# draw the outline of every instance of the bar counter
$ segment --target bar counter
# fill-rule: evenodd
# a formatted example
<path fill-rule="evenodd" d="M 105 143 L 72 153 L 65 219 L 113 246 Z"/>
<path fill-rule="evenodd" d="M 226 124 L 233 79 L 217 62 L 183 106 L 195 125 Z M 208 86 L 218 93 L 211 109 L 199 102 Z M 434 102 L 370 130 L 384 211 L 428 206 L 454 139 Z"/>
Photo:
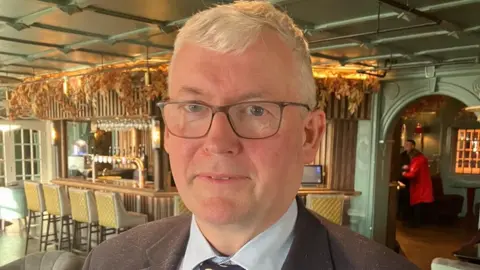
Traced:
<path fill-rule="evenodd" d="M 174 208 L 175 198 L 178 194 L 177 192 L 155 191 L 153 187 L 153 183 L 147 183 L 144 188 L 139 188 L 135 180 L 120 179 L 118 180 L 107 180 L 97 179 L 93 182 L 88 179 L 79 179 L 59 178 L 51 181 L 51 183 L 68 187 L 115 192 L 121 194 L 127 210 L 147 214 L 149 218 L 149 221 L 156 220 L 174 215 Z M 298 195 L 304 199 L 309 194 L 320 194 L 327 195 L 342 194 L 349 197 L 354 196 L 359 196 L 361 193 L 357 191 L 339 191 L 322 188 L 307 187 L 303 187 L 299 189 Z"/>

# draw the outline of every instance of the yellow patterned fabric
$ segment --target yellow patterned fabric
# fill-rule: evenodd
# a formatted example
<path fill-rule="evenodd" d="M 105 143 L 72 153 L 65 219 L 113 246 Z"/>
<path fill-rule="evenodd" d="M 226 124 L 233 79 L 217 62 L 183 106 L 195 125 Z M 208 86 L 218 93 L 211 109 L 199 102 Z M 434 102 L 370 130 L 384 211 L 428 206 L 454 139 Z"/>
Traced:
<path fill-rule="evenodd" d="M 46 209 L 48 213 L 53 215 L 60 216 L 61 216 L 60 205 L 58 189 L 53 186 L 45 185 L 43 186 L 45 201 Z"/>
<path fill-rule="evenodd" d="M 342 225 L 343 213 L 344 199 L 344 195 L 307 195 L 307 207 L 326 219 L 335 224 Z"/>
<path fill-rule="evenodd" d="M 96 201 L 99 221 L 99 225 L 110 228 L 118 228 L 117 225 L 116 213 L 114 204 L 113 195 L 114 194 L 107 193 L 103 193 L 97 192 L 96 195 Z"/>
<path fill-rule="evenodd" d="M 87 200 L 86 195 L 85 193 L 81 192 L 70 191 L 69 193 L 71 205 L 72 215 L 72 219 L 79 222 L 90 223 L 88 212 Z"/>
<path fill-rule="evenodd" d="M 39 195 L 37 189 L 37 184 L 35 183 L 31 183 L 27 181 L 25 181 L 24 186 L 27 204 L 27 208 L 32 211 L 39 212 L 41 211 L 40 200 Z"/>
<path fill-rule="evenodd" d="M 180 196 L 175 196 L 174 199 L 174 215 L 182 215 L 180 214 L 190 213 L 190 211 L 186 206 Z"/>

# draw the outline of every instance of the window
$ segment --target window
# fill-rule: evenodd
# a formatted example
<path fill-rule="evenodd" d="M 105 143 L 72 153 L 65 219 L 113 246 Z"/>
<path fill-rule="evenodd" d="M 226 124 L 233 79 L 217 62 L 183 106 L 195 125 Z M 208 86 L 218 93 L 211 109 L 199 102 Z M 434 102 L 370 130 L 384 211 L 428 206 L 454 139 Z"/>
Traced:
<path fill-rule="evenodd" d="M 30 180 L 35 180 L 39 181 L 41 177 L 41 172 L 40 135 L 37 130 L 25 129 L 14 130 L 14 134 L 15 172 L 15 181 Z"/>
<path fill-rule="evenodd" d="M 480 139 L 480 129 L 460 129 L 458 130 L 455 168 L 455 172 L 459 174 L 480 174 L 480 147 L 479 143 Z"/>

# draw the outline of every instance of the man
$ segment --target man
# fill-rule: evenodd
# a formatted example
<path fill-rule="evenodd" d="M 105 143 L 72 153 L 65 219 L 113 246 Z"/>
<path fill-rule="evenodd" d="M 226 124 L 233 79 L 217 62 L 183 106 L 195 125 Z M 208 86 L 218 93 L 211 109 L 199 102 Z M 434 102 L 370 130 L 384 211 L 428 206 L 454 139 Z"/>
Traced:
<path fill-rule="evenodd" d="M 409 154 L 405 148 L 407 143 L 410 144 L 410 142 L 406 142 L 404 146 L 404 151 L 400 155 L 400 164 L 401 170 L 399 174 L 399 180 L 404 186 L 399 190 L 398 195 L 398 212 L 400 220 L 406 221 L 410 219 L 412 210 L 410 204 L 410 193 L 409 189 L 410 185 L 408 178 L 403 176 L 403 172 L 408 171 L 410 160 Z"/>
<path fill-rule="evenodd" d="M 239 2 L 227 5 L 221 5 L 194 15 L 180 31 L 177 37 L 169 71 L 169 101 L 160 104 L 166 125 L 165 147 L 169 154 L 172 170 L 178 191 L 187 207 L 193 212 L 193 216 L 187 215 L 152 222 L 124 233 L 95 248 L 89 256 L 84 269 L 167 269 L 171 270 L 224 269 L 270 270 L 349 269 L 418 269 L 403 257 L 346 229 L 328 222 L 310 213 L 296 197 L 302 178 L 304 164 L 313 161 L 325 126 L 325 114 L 316 108 L 316 91 L 307 44 L 301 30 L 297 28 L 289 17 L 265 1 Z"/>
<path fill-rule="evenodd" d="M 409 222 L 408 226 L 413 227 L 417 227 L 425 222 L 428 215 L 428 208 L 434 200 L 433 195 L 433 188 L 428 163 L 428 159 L 419 151 L 415 148 L 416 144 L 414 140 L 408 140 L 405 144 L 405 149 L 409 155 L 411 160 L 410 164 L 402 174 L 404 177 L 410 181 L 410 204 L 412 207 L 413 215 Z"/>

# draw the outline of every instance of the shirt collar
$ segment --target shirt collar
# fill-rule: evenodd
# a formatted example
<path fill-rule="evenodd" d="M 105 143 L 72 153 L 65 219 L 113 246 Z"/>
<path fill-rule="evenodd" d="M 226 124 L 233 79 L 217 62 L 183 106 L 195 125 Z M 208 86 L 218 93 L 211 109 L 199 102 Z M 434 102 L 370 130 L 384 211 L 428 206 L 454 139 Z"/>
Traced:
<path fill-rule="evenodd" d="M 297 202 L 294 199 L 286 213 L 274 224 L 265 231 L 255 237 L 246 244 L 235 254 L 230 259 L 231 262 L 241 266 L 247 270 L 259 269 L 280 269 L 289 250 L 293 237 L 293 230 L 298 214 Z M 190 228 L 190 235 L 182 265 L 182 270 L 185 269 L 191 270 L 204 261 L 218 256 L 218 253 L 212 248 L 199 229 L 194 216 L 192 214 L 192 220 Z"/>

